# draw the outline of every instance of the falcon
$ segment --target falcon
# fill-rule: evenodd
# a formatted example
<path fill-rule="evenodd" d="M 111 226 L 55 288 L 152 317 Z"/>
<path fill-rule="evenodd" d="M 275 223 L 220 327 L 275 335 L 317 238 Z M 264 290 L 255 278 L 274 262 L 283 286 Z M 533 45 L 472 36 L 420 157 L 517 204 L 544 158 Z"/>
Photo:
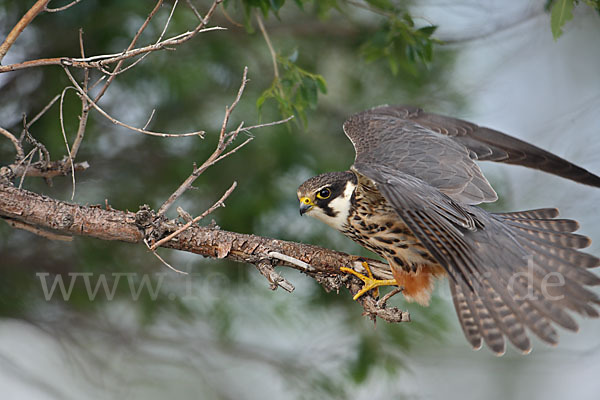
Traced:
<path fill-rule="evenodd" d="M 557 156 L 511 136 L 461 120 L 425 112 L 418 108 L 406 106 L 381 106 L 351 116 L 343 125 L 343 130 L 354 146 L 355 160 L 349 171 L 325 173 L 309 179 L 299 187 L 300 213 L 317 218 L 385 259 L 395 279 L 376 280 L 365 262 L 366 276 L 345 266 L 341 270 L 359 277 L 365 284 L 355 297 L 384 285 L 397 285 L 406 299 L 424 305 L 428 304 L 436 278 L 447 277 L 455 308 L 465 336 L 474 349 L 479 349 L 484 341 L 498 356 L 505 352 L 505 338 L 525 354 L 532 350 L 528 330 L 544 341 L 553 345 L 558 342 L 557 325 L 572 331 L 579 330 L 573 314 L 598 318 L 599 297 L 586 286 L 600 285 L 600 278 L 589 270 L 600 265 L 600 259 L 579 250 L 592 244 L 588 237 L 574 233 L 580 225 L 574 220 L 558 218 L 558 209 L 550 208 L 493 214 L 476 205 L 496 201 L 498 196 L 475 162 L 486 160 L 519 165 L 543 171 L 594 187 L 600 187 L 600 177 Z"/>

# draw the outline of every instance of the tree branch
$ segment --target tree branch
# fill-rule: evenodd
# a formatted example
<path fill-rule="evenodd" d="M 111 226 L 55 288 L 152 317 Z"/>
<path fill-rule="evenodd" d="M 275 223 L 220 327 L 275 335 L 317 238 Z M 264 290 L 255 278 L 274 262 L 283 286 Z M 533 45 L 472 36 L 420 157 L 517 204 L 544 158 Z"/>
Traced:
<path fill-rule="evenodd" d="M 1 127 L 0 128 L 0 134 L 1 134 L 10 140 L 15 148 L 17 155 L 17 159 L 21 160 L 25 157 L 23 149 L 20 142 L 19 141 L 12 133 L 5 129 Z"/>
<path fill-rule="evenodd" d="M 17 177 L 29 176 L 30 177 L 39 177 L 49 179 L 59 176 L 64 176 L 71 172 L 70 164 L 67 165 L 68 159 L 48 162 L 43 161 L 39 161 L 27 164 L 21 160 L 21 162 L 0 167 L 0 178 L 11 180 Z M 89 163 L 86 161 L 73 163 L 73 170 L 76 172 L 84 171 L 89 168 Z M 69 169 L 65 167 L 69 165 Z"/>
<path fill-rule="evenodd" d="M 49 0 L 38 0 L 26 13 L 13 28 L 4 41 L 0 46 L 0 63 L 4 57 L 16 40 L 21 33 L 31 22 L 39 13 L 45 10 Z"/>
<path fill-rule="evenodd" d="M 155 212 L 144 206 L 136 213 L 111 209 L 104 209 L 97 206 L 83 206 L 53 199 L 20 189 L 5 183 L 0 183 L 0 217 L 61 235 L 77 235 L 107 240 L 141 244 L 146 238 L 158 239 L 178 230 L 183 225 L 157 216 Z M 346 265 L 360 270 L 361 259 L 347 254 L 310 245 L 257 236 L 226 231 L 215 228 L 192 225 L 170 241 L 163 243 L 162 247 L 185 251 L 212 258 L 224 258 L 234 261 L 264 266 L 264 261 L 270 261 L 274 265 L 283 265 L 297 269 L 314 278 L 327 290 L 338 290 L 345 284 L 353 295 L 362 287 L 357 278 L 349 277 L 338 269 Z M 366 295 L 358 299 L 367 314 L 372 317 L 378 316 L 387 321 L 394 322 L 409 321 L 409 314 L 396 308 L 383 308 L 370 296 Z M 382 279 L 391 279 L 391 274 L 388 265 L 376 260 L 367 260 L 375 277 Z M 286 257 L 301 261 L 300 263 L 281 261 Z M 285 257 L 272 257 L 273 252 Z M 309 264 L 310 270 L 305 268 L 302 263 Z"/>

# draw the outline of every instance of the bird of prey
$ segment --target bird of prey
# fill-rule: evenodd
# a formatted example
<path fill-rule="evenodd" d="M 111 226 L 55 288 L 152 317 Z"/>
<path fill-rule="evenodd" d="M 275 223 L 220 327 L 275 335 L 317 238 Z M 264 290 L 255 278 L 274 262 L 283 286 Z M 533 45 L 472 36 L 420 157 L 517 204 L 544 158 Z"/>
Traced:
<path fill-rule="evenodd" d="M 300 213 L 310 215 L 324 222 L 385 259 L 395 279 L 375 280 L 365 264 L 369 277 L 348 268 L 341 269 L 360 278 L 365 284 L 355 299 L 372 289 L 385 285 L 398 285 L 407 300 L 428 305 L 435 277 L 447 277 L 458 318 L 467 339 L 474 349 L 479 349 L 484 341 L 498 356 L 505 352 L 505 338 L 525 354 L 531 351 L 527 329 L 549 344 L 557 344 L 556 325 L 575 331 L 579 328 L 571 313 L 597 318 L 600 299 L 587 286 L 600 285 L 600 278 L 589 270 L 600 265 L 600 259 L 579 250 L 591 244 L 589 237 L 573 233 L 579 226 L 575 220 L 557 218 L 559 210 L 552 208 L 502 213 L 490 213 L 476 205 L 497 200 L 497 195 L 475 162 L 486 160 L 520 165 L 544 171 L 584 184 L 600 187 L 600 177 L 557 156 L 511 136 L 461 120 L 430 113 L 411 106 L 380 106 L 351 116 L 343 125 L 344 132 L 355 148 L 355 160 L 349 171 L 327 173 L 310 178 L 299 187 Z"/>

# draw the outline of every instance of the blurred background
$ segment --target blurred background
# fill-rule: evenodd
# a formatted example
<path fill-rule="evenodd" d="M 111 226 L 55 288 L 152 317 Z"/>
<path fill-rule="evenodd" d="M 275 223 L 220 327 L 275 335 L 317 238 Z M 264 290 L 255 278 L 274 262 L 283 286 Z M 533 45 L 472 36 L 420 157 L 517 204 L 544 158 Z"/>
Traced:
<path fill-rule="evenodd" d="M 348 169 L 355 155 L 340 126 L 348 115 L 379 104 L 411 104 L 494 128 L 549 150 L 593 172 L 600 173 L 600 80 L 599 13 L 582 2 L 573 10 L 574 18 L 563 26 L 564 34 L 555 41 L 551 28 L 551 4 L 543 0 L 463 1 L 286 1 L 238 0 L 220 5 L 210 23 L 228 30 L 203 33 L 173 51 L 155 52 L 116 79 L 100 103 L 113 117 L 141 128 L 156 108 L 149 130 L 170 132 L 207 131 L 206 138 L 155 138 L 120 129 L 93 110 L 78 161 L 87 160 L 92 167 L 78 175 L 74 201 L 80 204 L 104 204 L 105 198 L 115 208 L 136 211 L 142 203 L 157 209 L 190 173 L 194 162 L 201 163 L 214 149 L 225 110 L 237 93 L 244 66 L 248 66 L 250 81 L 230 124 L 232 128 L 242 121 L 249 125 L 297 115 L 292 124 L 253 131 L 255 138 L 246 148 L 210 168 L 177 204 L 195 216 L 205 211 L 235 180 L 239 184 L 226 205 L 210 216 L 223 229 L 315 244 L 355 254 L 371 255 L 319 222 L 299 217 L 295 188 L 307 178 L 321 172 Z M 347 292 L 327 293 L 311 279 L 284 267 L 278 270 L 297 287 L 293 294 L 270 290 L 264 278 L 251 266 L 161 249 L 159 253 L 172 265 L 191 274 L 185 276 L 169 270 L 142 246 L 82 238 L 57 243 L 1 224 L 0 229 L 0 399 L 162 399 L 235 399 L 396 398 L 419 399 L 597 399 L 600 394 L 600 320 L 580 320 L 579 334 L 563 332 L 557 349 L 534 340 L 534 351 L 526 357 L 509 347 L 506 355 L 498 359 L 485 349 L 473 352 L 461 333 L 445 282 L 440 282 L 430 308 L 407 303 L 398 295 L 391 303 L 411 312 L 412 323 L 391 325 L 381 321 L 374 326 Z M 155 3 L 130 0 L 84 0 L 64 12 L 38 15 L 3 59 L 3 65 L 37 58 L 79 55 L 78 28 L 83 27 L 86 55 L 118 53 L 125 49 Z M 588 252 L 600 255 L 600 197 L 597 190 L 523 168 L 485 164 L 481 166 L 501 198 L 491 209 L 501 211 L 558 206 L 563 216 L 581 221 L 581 232 L 595 239 Z M 24 113 L 30 119 L 70 83 L 60 67 L 45 67 L 0 74 L 0 127 L 20 133 Z M 30 128 L 56 160 L 65 155 L 57 104 Z M 71 178 L 54 178 L 52 187 L 38 178 L 26 178 L 24 188 L 62 200 L 71 199 Z M 3 39 L 34 1 L 1 0 L 0 5 L 0 35 Z M 167 37 L 192 29 L 198 21 L 184 0 L 175 9 Z M 166 2 L 139 41 L 142 45 L 154 42 L 163 28 L 174 2 Z M 72 90 L 65 98 L 65 122 L 70 141 L 75 134 L 81 103 Z M 281 86 L 275 86 L 271 55 L 257 24 L 257 8 L 279 59 Z M 67 288 L 74 273 L 80 273 L 66 301 L 58 290 L 48 301 L 44 293 L 61 276 Z M 91 300 L 82 273 L 87 274 L 94 288 L 100 275 L 108 278 L 109 293 L 100 288 Z M 11 164 L 15 152 L 8 140 L 0 140 L 0 164 Z M 192 0 L 203 15 L 212 2 Z M 288 105 L 272 93 L 293 96 Z M 68 3 L 51 1 L 53 8 Z"/>

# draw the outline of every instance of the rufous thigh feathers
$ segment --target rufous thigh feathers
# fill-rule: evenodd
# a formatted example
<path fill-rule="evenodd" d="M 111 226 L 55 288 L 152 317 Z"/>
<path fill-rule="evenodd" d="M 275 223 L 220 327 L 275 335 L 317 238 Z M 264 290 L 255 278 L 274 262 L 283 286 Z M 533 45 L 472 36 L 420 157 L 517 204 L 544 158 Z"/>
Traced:
<path fill-rule="evenodd" d="M 401 292 L 407 300 L 416 302 L 421 305 L 428 306 L 432 292 L 434 288 L 434 278 L 446 276 L 446 272 L 441 266 L 419 265 L 415 271 L 407 271 L 401 268 L 395 267 L 391 268 L 394 277 L 398 285 L 405 289 Z"/>

